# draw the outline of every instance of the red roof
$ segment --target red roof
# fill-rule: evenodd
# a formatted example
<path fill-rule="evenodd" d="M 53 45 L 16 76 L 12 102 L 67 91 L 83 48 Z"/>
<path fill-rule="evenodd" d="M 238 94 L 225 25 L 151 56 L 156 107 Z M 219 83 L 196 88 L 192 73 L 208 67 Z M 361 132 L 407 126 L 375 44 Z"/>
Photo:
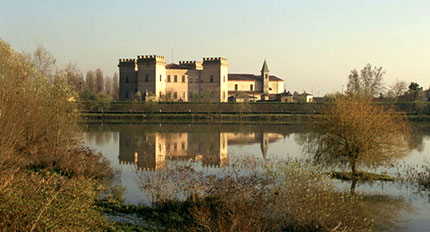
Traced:
<path fill-rule="evenodd" d="M 261 80 L 261 76 L 260 75 L 248 74 L 229 74 L 228 77 L 229 80 L 242 81 L 259 81 Z M 283 80 L 273 75 L 270 75 L 269 77 L 269 81 L 283 81 Z"/>

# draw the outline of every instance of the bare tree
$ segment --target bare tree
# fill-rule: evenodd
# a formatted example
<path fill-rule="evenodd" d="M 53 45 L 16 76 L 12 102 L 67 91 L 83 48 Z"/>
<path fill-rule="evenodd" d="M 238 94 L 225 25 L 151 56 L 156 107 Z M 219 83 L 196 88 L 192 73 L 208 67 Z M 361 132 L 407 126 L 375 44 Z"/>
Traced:
<path fill-rule="evenodd" d="M 360 95 L 365 96 L 371 96 L 375 97 L 380 95 L 382 92 L 384 87 L 383 84 L 383 76 L 386 72 L 380 67 L 373 67 L 368 63 L 362 70 L 358 71 L 356 69 L 352 70 L 348 77 L 347 90 L 347 94 L 351 95 L 352 94 Z"/>
<path fill-rule="evenodd" d="M 95 72 L 90 70 L 91 71 L 87 71 L 86 76 L 86 82 L 88 90 L 92 92 L 96 92 L 97 90 L 96 80 L 96 76 Z"/>
<path fill-rule="evenodd" d="M 96 91 L 99 92 L 104 92 L 104 83 L 105 85 L 104 80 L 103 71 L 99 68 L 97 69 L 96 70 Z"/>
<path fill-rule="evenodd" d="M 65 75 L 67 81 L 74 89 L 75 90 L 80 92 L 86 89 L 85 82 L 83 75 L 80 71 L 76 66 L 75 64 L 69 63 L 68 63 L 64 69 Z"/>
<path fill-rule="evenodd" d="M 397 101 L 399 96 L 400 96 L 406 93 L 407 91 L 407 83 L 404 81 L 402 81 L 396 80 L 394 84 L 392 85 L 391 90 L 393 93 L 395 100 L 396 103 Z"/>
<path fill-rule="evenodd" d="M 377 166 L 382 164 L 394 162 L 397 158 L 407 154 L 411 147 L 410 132 L 408 125 L 403 114 L 396 112 L 391 108 L 387 108 L 373 103 L 370 97 L 357 97 L 355 94 L 347 97 L 336 97 L 335 100 L 324 109 L 316 124 L 316 135 L 308 141 L 308 150 L 314 154 L 317 160 L 332 162 L 339 162 L 348 164 L 354 178 L 359 174 L 358 170 L 358 166 L 362 165 L 369 166 Z"/>
<path fill-rule="evenodd" d="M 56 60 L 48 50 L 41 46 L 40 46 L 34 51 L 33 56 L 33 61 L 35 64 L 37 69 L 45 76 L 49 78 L 52 78 L 55 67 Z"/>
<path fill-rule="evenodd" d="M 105 79 L 105 93 L 106 93 L 112 96 L 113 97 L 112 87 L 113 88 L 112 78 L 108 76 Z"/>
<path fill-rule="evenodd" d="M 113 81 L 112 86 L 112 93 L 113 91 L 112 95 L 115 100 L 118 100 L 119 98 L 119 81 L 118 74 L 116 71 L 113 76 L 112 83 Z"/>

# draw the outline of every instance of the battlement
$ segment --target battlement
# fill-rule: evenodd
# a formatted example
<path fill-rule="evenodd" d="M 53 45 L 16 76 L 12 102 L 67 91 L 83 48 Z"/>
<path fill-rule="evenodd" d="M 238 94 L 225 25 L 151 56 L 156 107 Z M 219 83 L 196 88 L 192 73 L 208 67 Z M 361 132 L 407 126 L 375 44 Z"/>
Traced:
<path fill-rule="evenodd" d="M 137 57 L 139 62 L 140 61 L 156 61 L 165 62 L 165 58 L 164 56 L 154 55 L 138 55 Z"/>
<path fill-rule="evenodd" d="M 119 63 L 118 66 L 127 66 L 134 67 L 136 62 L 136 60 L 134 59 L 125 58 L 123 59 L 119 59 Z"/>
<path fill-rule="evenodd" d="M 203 59 L 203 64 L 211 63 L 220 64 L 228 64 L 227 59 L 228 58 L 218 57 L 206 57 L 204 58 Z"/>
<path fill-rule="evenodd" d="M 194 69 L 201 70 L 202 68 L 202 62 L 200 61 L 179 61 L 179 65 L 188 67 Z"/>

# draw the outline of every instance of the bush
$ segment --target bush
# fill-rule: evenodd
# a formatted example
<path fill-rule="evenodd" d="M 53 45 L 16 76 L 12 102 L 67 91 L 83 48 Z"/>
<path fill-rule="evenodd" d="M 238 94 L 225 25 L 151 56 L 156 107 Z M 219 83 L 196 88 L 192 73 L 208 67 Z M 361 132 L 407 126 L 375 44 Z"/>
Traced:
<path fill-rule="evenodd" d="M 101 213 L 95 210 L 93 204 L 95 199 L 100 196 L 107 185 L 106 178 L 113 175 L 108 163 L 102 157 L 87 149 L 78 146 L 79 142 L 78 110 L 74 101 L 77 95 L 68 84 L 62 71 L 48 72 L 52 59 L 44 60 L 39 58 L 36 65 L 30 56 L 17 53 L 10 48 L 8 44 L 0 40 L 0 199 L 0 231 L 95 231 L 102 230 L 108 223 Z"/>

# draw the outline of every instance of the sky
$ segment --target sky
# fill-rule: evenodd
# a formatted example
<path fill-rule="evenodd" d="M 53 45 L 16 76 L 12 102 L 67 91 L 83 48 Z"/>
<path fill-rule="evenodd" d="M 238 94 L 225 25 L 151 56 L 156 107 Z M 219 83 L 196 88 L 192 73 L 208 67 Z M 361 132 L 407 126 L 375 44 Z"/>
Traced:
<path fill-rule="evenodd" d="M 368 62 L 374 66 L 382 66 L 386 71 L 384 81 L 388 87 L 396 81 L 416 82 L 427 89 L 430 85 L 430 1 L 426 0 L 268 0 L 220 0 L 214 1 L 198 0 L 133 0 L 125 1 L 111 0 L 97 1 L 85 0 L 63 1 L 54 0 L 32 1 L 0 0 L 0 37 L 18 51 L 32 52 L 39 46 L 46 47 L 57 59 L 57 65 L 62 66 L 70 62 L 74 63 L 84 72 L 102 67 L 105 75 L 111 76 L 117 70 L 118 58 L 134 58 L 138 55 L 154 54 L 165 56 L 168 63 L 183 60 L 200 60 L 204 57 L 226 57 L 230 65 L 229 73 L 259 73 L 266 58 L 271 73 L 285 80 L 285 89 L 292 91 L 306 91 L 318 96 L 346 89 L 347 76 L 352 69 L 362 69 Z"/>

